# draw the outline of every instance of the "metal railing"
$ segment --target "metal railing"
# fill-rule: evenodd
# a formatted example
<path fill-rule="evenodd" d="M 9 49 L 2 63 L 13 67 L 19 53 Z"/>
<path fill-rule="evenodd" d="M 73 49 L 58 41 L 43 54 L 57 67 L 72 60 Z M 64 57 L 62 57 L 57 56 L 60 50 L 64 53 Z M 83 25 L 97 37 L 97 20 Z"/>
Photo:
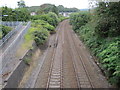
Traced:
<path fill-rule="evenodd" d="M 15 54 L 20 45 L 22 44 L 24 40 L 24 36 L 30 27 L 31 26 L 31 22 L 27 22 L 29 23 L 24 27 L 26 28 L 23 28 L 14 40 L 8 47 L 4 52 L 3 51 L 1 56 L 2 58 L 2 71 L 4 74 L 4 69 L 9 67 L 8 66 L 8 65 L 13 62 L 15 61 Z"/>
<path fill-rule="evenodd" d="M 15 33 L 22 27 L 23 23 L 21 21 L 18 26 L 13 30 L 9 32 L 6 36 L 1 39 L 3 40 L 0 40 L 0 48 L 3 44 L 4 45 L 5 42 Z"/>
<path fill-rule="evenodd" d="M 22 22 L 18 21 L 11 22 L 5 21 L 1 21 L 3 22 L 0 22 L 1 25 L 10 26 L 16 26 L 20 24 Z"/>

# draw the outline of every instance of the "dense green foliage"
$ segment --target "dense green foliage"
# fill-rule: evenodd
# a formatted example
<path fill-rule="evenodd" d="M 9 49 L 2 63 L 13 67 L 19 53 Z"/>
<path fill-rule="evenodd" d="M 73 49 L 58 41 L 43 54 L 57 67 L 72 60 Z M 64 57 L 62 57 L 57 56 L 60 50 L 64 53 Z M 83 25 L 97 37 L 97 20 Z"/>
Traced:
<path fill-rule="evenodd" d="M 58 24 L 59 23 L 59 19 L 57 15 L 56 14 L 52 12 L 48 12 L 47 14 L 44 14 L 32 16 L 32 25 L 30 26 L 32 26 L 30 30 L 29 31 L 26 36 L 26 40 L 30 41 L 27 39 L 33 39 L 39 47 L 40 44 L 41 45 L 43 45 L 47 40 L 50 32 L 50 34 L 52 34 L 56 32 L 55 29 L 55 28 Z"/>
<path fill-rule="evenodd" d="M 55 31 L 55 27 L 51 25 L 47 22 L 43 20 L 34 20 L 32 24 L 32 26 L 37 27 L 35 26 L 40 26 L 40 25 L 44 28 L 51 32 Z"/>
<path fill-rule="evenodd" d="M 25 36 L 25 40 L 27 41 L 34 40 L 38 46 L 41 45 L 43 45 L 46 41 L 49 35 L 49 31 L 45 28 L 41 27 L 43 26 L 36 23 L 34 27 L 34 25 L 30 28 L 28 32 Z M 33 23 L 34 23 L 34 22 L 33 21 Z"/>
<path fill-rule="evenodd" d="M 0 38 L 2 38 L 9 33 L 12 29 L 12 28 L 7 26 L 1 25 L 0 26 L 0 31 L 1 29 L 0 34 L 1 32 Z"/>
<path fill-rule="evenodd" d="M 0 8 L 2 9 L 2 21 L 28 21 L 30 18 L 30 11 L 29 13 L 28 9 L 24 8 L 17 8 L 15 9 L 9 8 L 5 6 L 5 7 Z"/>
<path fill-rule="evenodd" d="M 75 30 L 79 29 L 79 28 L 87 23 L 90 19 L 90 17 L 88 13 L 86 12 L 79 12 L 81 13 L 77 12 L 79 13 L 71 14 L 70 18 L 71 16 L 70 22 L 73 26 L 74 31 Z M 79 21 L 80 21 L 80 22 L 79 23 Z"/>
<path fill-rule="evenodd" d="M 90 14 L 87 14 L 88 16 L 90 15 L 90 18 L 92 19 L 88 19 L 88 21 L 86 23 L 82 24 L 84 20 L 79 19 L 80 17 L 82 18 L 81 14 L 76 13 L 76 14 L 71 15 L 70 22 L 73 26 L 75 31 L 80 37 L 87 46 L 88 47 L 89 47 L 93 55 L 94 54 L 98 59 L 98 60 L 100 63 L 101 68 L 105 71 L 105 75 L 107 76 L 110 83 L 114 84 L 119 86 L 120 84 L 120 33 L 119 35 L 120 31 L 119 25 L 120 26 L 119 22 L 120 22 L 119 16 L 120 14 L 118 15 L 119 12 L 118 12 L 120 8 L 116 8 L 120 6 L 119 2 L 117 3 L 104 3 L 104 4 L 108 4 L 104 6 L 103 3 L 101 4 L 103 5 L 102 7 L 100 2 L 99 5 L 101 5 L 97 7 L 95 12 L 91 13 L 91 16 Z M 108 6 L 108 7 L 105 6 L 109 5 Z M 115 7 L 114 8 L 114 9 L 111 8 Z M 118 27 L 119 29 L 118 31 Z M 76 21 L 77 20 L 79 21 Z"/>
<path fill-rule="evenodd" d="M 56 6 L 49 4 L 44 4 L 40 6 L 40 9 L 38 15 L 35 15 L 31 17 L 32 23 L 32 29 L 31 27 L 30 32 L 32 31 L 32 33 L 28 33 L 26 36 L 27 37 L 33 37 L 33 38 L 37 45 L 41 45 L 41 44 L 43 45 L 46 41 L 49 35 L 50 34 L 48 33 L 53 34 L 56 32 L 55 29 L 59 22 L 67 18 L 64 17 L 59 15 L 58 16 L 58 12 Z"/>
<path fill-rule="evenodd" d="M 44 44 L 48 37 L 48 33 L 47 29 L 43 29 L 39 31 L 35 31 L 34 34 L 35 39 L 34 37 L 34 39 L 38 46 L 39 45 Z"/>
<path fill-rule="evenodd" d="M 108 3 L 102 2 L 100 4 L 99 2 L 97 9 L 96 7 L 96 11 L 98 18 L 97 25 L 95 30 L 98 34 L 99 33 L 100 36 L 106 37 L 110 36 L 108 37 L 116 36 L 120 35 L 120 2 L 113 2 L 115 3 L 111 2 Z"/>
<path fill-rule="evenodd" d="M 51 25 L 55 27 L 56 27 L 59 21 L 58 20 L 58 16 L 54 13 L 50 12 L 46 14 L 32 16 L 33 21 L 34 20 L 38 20 L 38 19 L 46 21 Z"/>

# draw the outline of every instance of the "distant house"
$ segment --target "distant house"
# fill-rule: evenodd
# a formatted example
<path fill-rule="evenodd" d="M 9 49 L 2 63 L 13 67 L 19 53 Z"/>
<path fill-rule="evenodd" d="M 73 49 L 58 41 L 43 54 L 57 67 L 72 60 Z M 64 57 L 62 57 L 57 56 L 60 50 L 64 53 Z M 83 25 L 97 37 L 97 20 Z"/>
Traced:
<path fill-rule="evenodd" d="M 35 12 L 30 12 L 32 13 L 29 15 L 33 16 L 37 14 Z"/>
<path fill-rule="evenodd" d="M 59 12 L 59 14 L 65 16 L 65 17 L 69 17 L 71 13 L 74 13 L 72 12 Z"/>

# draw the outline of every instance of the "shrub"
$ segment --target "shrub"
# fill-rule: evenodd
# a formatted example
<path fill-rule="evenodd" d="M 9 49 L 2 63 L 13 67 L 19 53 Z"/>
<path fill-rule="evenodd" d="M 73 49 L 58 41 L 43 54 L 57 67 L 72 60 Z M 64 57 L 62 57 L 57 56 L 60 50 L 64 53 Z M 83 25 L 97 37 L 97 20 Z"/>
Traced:
<path fill-rule="evenodd" d="M 12 28 L 7 26 L 1 25 L 0 24 L 0 28 L 2 29 L 2 37 L 3 37 L 9 33 L 12 29 Z"/>
<path fill-rule="evenodd" d="M 49 24 L 50 24 L 55 27 L 58 25 L 58 17 L 55 13 L 51 12 L 50 12 L 46 15 L 49 15 L 47 16 L 51 18 L 47 20 Z"/>
<path fill-rule="evenodd" d="M 120 64 L 119 57 L 118 57 L 120 52 L 118 48 L 118 41 L 114 42 L 115 41 L 111 42 L 108 46 L 107 44 L 107 47 L 98 54 L 99 59 L 100 58 L 102 65 L 102 67 L 106 70 L 106 74 L 109 78 L 109 81 L 113 84 L 118 84 L 119 83 L 120 85 L 120 80 L 119 82 L 120 78 L 120 65 L 119 67 Z"/>
<path fill-rule="evenodd" d="M 44 29 L 42 25 L 40 25 L 39 23 L 38 24 L 32 23 L 33 26 L 35 26 L 35 27 L 32 27 L 28 30 L 28 33 L 25 35 L 25 39 L 28 42 L 32 40 L 34 40 L 38 46 L 44 44 L 46 41 L 49 35 L 49 31 L 47 29 L 44 28 Z M 38 24 L 39 24 L 39 25 Z"/>
<path fill-rule="evenodd" d="M 47 39 L 49 34 L 49 32 L 45 29 L 41 29 L 43 30 L 36 31 L 33 33 L 34 37 L 34 39 L 37 45 L 43 45 Z"/>
<path fill-rule="evenodd" d="M 35 20 L 32 22 L 35 22 L 31 25 L 34 27 L 38 26 L 38 27 L 42 26 L 42 27 L 47 29 L 48 31 L 53 32 L 54 31 L 55 33 L 55 27 L 46 22 L 47 21 L 41 20 Z"/>
<path fill-rule="evenodd" d="M 73 29 L 76 30 L 80 28 L 80 27 L 84 25 L 90 20 L 90 16 L 88 12 L 78 12 L 80 13 L 75 13 L 70 16 L 70 24 L 73 25 Z"/>
<path fill-rule="evenodd" d="M 43 20 L 47 22 L 51 25 L 55 27 L 58 25 L 58 20 L 59 20 L 57 15 L 55 13 L 51 12 L 47 13 L 49 14 L 37 15 L 33 16 L 32 19 L 35 20 Z"/>
<path fill-rule="evenodd" d="M 46 24 L 42 26 L 47 29 L 47 30 L 51 32 L 54 31 L 55 31 L 55 30 L 54 26 L 53 26 L 49 24 Z"/>

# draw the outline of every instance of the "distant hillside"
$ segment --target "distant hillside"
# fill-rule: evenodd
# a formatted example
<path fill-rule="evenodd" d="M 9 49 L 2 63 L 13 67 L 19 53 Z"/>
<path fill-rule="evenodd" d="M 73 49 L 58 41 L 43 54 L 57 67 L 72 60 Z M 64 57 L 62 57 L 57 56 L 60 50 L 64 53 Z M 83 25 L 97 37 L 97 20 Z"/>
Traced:
<path fill-rule="evenodd" d="M 36 12 L 37 14 L 44 13 L 53 12 L 57 14 L 58 14 L 58 9 L 55 5 L 51 4 L 43 4 L 39 6 L 35 6 L 27 7 L 28 8 L 30 12 Z"/>
<path fill-rule="evenodd" d="M 55 5 L 51 4 L 42 4 L 40 7 L 40 11 L 39 9 L 38 14 L 46 13 L 51 12 L 53 12 L 58 15 L 59 12 L 57 7 Z"/>
<path fill-rule="evenodd" d="M 58 8 L 59 12 L 76 12 L 80 10 L 76 8 L 67 8 L 62 5 L 59 5 Z"/>
<path fill-rule="evenodd" d="M 30 6 L 32 7 L 27 7 L 30 11 L 31 12 L 37 12 L 40 8 L 40 6 Z"/>
<path fill-rule="evenodd" d="M 62 5 L 56 6 L 52 4 L 43 4 L 39 6 L 32 6 L 27 8 L 31 11 L 29 12 L 39 12 L 41 10 L 45 10 L 46 11 L 50 10 L 54 7 L 57 7 L 58 11 L 61 12 L 76 12 L 80 10 L 76 8 L 67 8 Z"/>

